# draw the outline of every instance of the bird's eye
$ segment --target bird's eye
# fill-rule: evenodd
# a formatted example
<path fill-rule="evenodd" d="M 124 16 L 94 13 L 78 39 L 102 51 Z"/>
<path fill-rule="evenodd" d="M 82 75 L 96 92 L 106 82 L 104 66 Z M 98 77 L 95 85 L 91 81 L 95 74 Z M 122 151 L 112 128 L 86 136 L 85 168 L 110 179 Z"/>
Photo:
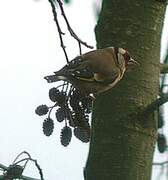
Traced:
<path fill-rule="evenodd" d="M 131 58 L 128 52 L 126 51 L 124 55 L 123 55 L 126 62 L 127 63 L 130 59 Z"/>

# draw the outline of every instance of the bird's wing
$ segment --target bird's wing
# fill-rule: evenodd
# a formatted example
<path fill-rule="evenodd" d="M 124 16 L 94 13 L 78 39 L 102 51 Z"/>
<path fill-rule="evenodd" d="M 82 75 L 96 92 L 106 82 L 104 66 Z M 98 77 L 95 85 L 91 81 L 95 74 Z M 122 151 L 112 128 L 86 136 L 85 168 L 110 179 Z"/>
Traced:
<path fill-rule="evenodd" d="M 55 76 L 61 76 L 59 75 L 69 78 L 73 78 L 85 81 L 94 81 L 94 73 L 88 65 L 88 62 L 86 61 L 82 61 L 84 60 L 80 57 L 82 56 L 78 56 L 71 61 L 65 66 L 60 70 L 56 72 L 54 72 L 55 74 Z"/>
<path fill-rule="evenodd" d="M 105 84 L 111 84 L 119 78 L 119 73 L 120 75 L 119 69 L 116 69 L 112 71 L 109 75 L 105 75 L 96 71 L 96 69 L 93 70 L 89 65 L 89 62 L 88 64 L 86 60 L 85 62 L 84 62 L 80 64 L 76 67 L 75 68 L 71 68 L 68 70 L 68 74 L 70 74 L 73 78 L 84 81 L 91 82 L 97 82 Z"/>
<path fill-rule="evenodd" d="M 79 80 L 88 81 L 90 82 L 95 81 L 94 77 L 94 73 L 90 67 L 88 66 L 87 62 L 85 63 L 86 62 L 81 62 L 83 63 L 77 64 L 79 65 L 73 68 L 69 68 L 68 70 L 68 74 L 69 74 L 74 78 Z"/>
<path fill-rule="evenodd" d="M 113 83 L 117 79 L 119 78 L 120 71 L 119 73 L 119 68 L 112 69 L 111 71 L 108 71 L 108 73 L 104 74 L 104 70 L 102 70 L 107 68 L 108 67 L 103 67 L 103 63 L 102 66 L 101 64 L 102 68 L 96 65 L 98 64 L 92 64 L 93 60 L 90 60 L 90 57 L 84 58 L 83 58 L 80 56 L 76 57 L 76 58 L 69 62 L 69 64 L 65 66 L 59 71 L 55 72 L 55 75 L 58 76 L 64 76 L 64 77 L 77 79 L 82 81 L 93 82 L 97 82 L 105 84 Z"/>

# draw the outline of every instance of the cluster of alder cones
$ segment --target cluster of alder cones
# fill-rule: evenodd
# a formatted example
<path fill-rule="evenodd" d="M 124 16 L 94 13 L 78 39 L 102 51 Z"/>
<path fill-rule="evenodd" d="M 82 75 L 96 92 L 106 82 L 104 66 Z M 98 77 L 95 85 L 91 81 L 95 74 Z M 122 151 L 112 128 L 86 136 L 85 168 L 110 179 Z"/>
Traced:
<path fill-rule="evenodd" d="M 93 98 L 91 96 L 82 94 L 68 83 L 66 85 L 65 83 L 61 86 L 55 87 L 50 89 L 49 92 L 49 97 L 52 102 L 54 102 L 54 105 L 50 107 L 46 105 L 41 105 L 37 107 L 35 111 L 39 116 L 48 115 L 45 119 L 43 123 L 43 132 L 46 136 L 50 136 L 53 132 L 54 128 L 54 121 L 51 117 L 51 111 L 53 114 L 53 109 L 55 114 L 55 118 L 59 123 L 64 122 L 64 126 L 61 131 L 60 138 L 61 143 L 64 147 L 65 146 L 69 145 L 70 142 L 72 137 L 72 129 L 76 138 L 77 138 L 83 142 L 89 142 L 90 138 L 90 132 L 91 130 L 89 122 L 89 115 L 91 112 L 92 106 L 92 102 Z"/>

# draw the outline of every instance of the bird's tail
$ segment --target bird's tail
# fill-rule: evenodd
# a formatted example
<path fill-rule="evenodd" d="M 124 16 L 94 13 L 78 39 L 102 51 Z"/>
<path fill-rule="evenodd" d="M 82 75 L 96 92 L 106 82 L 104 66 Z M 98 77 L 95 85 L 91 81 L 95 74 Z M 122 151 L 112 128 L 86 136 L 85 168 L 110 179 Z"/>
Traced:
<path fill-rule="evenodd" d="M 67 78 L 65 76 L 57 75 L 48 75 L 50 76 L 45 76 L 44 79 L 46 79 L 48 83 L 51 83 L 62 80 L 65 81 Z"/>

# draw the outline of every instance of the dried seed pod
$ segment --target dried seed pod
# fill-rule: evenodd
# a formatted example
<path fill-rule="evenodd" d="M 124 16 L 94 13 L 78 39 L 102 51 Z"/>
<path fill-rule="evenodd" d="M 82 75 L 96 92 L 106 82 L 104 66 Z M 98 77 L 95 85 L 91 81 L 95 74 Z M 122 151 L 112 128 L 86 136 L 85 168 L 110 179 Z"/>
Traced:
<path fill-rule="evenodd" d="M 46 105 L 41 105 L 37 107 L 35 111 L 36 114 L 40 116 L 46 115 L 47 114 L 49 109 L 48 108 Z"/>
<path fill-rule="evenodd" d="M 56 88 L 54 87 L 50 89 L 49 92 L 49 97 L 51 101 L 56 102 L 59 97 L 60 93 L 60 91 Z"/>
<path fill-rule="evenodd" d="M 72 131 L 70 127 L 66 126 L 61 130 L 60 140 L 61 138 L 61 144 L 66 147 L 67 146 L 68 146 L 71 140 L 72 136 Z"/>
<path fill-rule="evenodd" d="M 59 108 L 56 112 L 56 118 L 58 122 L 63 122 L 61 121 L 65 120 L 66 116 L 65 110 L 63 108 Z"/>
<path fill-rule="evenodd" d="M 50 136 L 53 132 L 54 127 L 54 123 L 52 119 L 50 118 L 48 118 L 44 120 L 43 125 L 43 132 L 46 136 Z"/>
<path fill-rule="evenodd" d="M 88 128 L 76 127 L 74 130 L 74 134 L 76 137 L 77 138 L 81 141 L 86 143 L 89 142 L 90 138 L 90 128 Z"/>
<path fill-rule="evenodd" d="M 59 106 L 63 106 L 64 107 L 66 103 L 66 99 L 67 97 L 65 92 L 60 92 L 59 96 L 57 100 L 57 102 Z"/>

